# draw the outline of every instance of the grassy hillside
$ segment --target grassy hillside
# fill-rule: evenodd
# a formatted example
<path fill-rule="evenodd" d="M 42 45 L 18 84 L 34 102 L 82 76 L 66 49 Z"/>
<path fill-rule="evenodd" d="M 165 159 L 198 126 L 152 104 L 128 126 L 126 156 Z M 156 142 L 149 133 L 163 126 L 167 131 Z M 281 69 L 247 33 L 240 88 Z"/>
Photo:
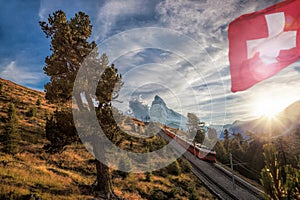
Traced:
<path fill-rule="evenodd" d="M 17 117 L 18 117 L 20 133 L 22 138 L 22 144 L 26 144 L 26 142 L 35 143 L 44 138 L 44 129 L 46 117 L 52 113 L 55 109 L 54 105 L 48 104 L 45 99 L 45 95 L 43 92 L 35 91 L 6 80 L 0 79 L 1 88 L 0 95 L 0 127 L 4 127 L 7 120 L 7 112 L 10 104 L 12 103 L 15 105 Z M 0 135 L 5 130 L 0 129 Z M 37 102 L 40 101 L 40 104 Z"/>
<path fill-rule="evenodd" d="M 47 103 L 44 97 L 44 93 L 29 89 L 6 80 L 0 79 L 0 169 L 0 199 L 33 199 L 38 196 L 44 199 L 91 199 L 98 195 L 93 190 L 96 178 L 96 173 L 94 165 L 94 159 L 81 144 L 76 144 L 69 146 L 60 154 L 50 154 L 46 153 L 43 147 L 47 142 L 44 129 L 46 118 L 53 113 L 55 107 Z M 152 175 L 140 174 L 130 174 L 124 177 L 118 171 L 112 171 L 113 179 L 114 191 L 120 198 L 131 199 L 215 199 L 203 185 L 190 171 L 189 164 L 181 158 L 178 162 L 180 171 L 179 175 L 171 173 L 173 165 L 152 173 Z M 19 121 L 18 128 L 21 139 L 18 143 L 19 147 L 19 153 L 15 154 L 7 154 L 3 152 L 5 130 L 3 130 L 8 120 L 7 113 L 10 103 L 14 103 Z"/>

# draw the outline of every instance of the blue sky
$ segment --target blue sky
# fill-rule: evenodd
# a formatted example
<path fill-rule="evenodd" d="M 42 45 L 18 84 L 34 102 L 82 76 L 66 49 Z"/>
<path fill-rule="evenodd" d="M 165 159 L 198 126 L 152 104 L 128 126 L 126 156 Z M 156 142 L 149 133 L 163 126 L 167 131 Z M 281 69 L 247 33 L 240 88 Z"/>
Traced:
<path fill-rule="evenodd" d="M 185 115 L 189 112 L 194 112 L 202 119 L 211 123 L 232 123 L 235 119 L 246 120 L 257 117 L 268 106 L 272 109 L 281 109 L 293 102 L 300 99 L 300 85 L 299 78 L 300 66 L 299 62 L 288 67 L 270 79 L 266 80 L 243 92 L 231 93 L 228 53 L 227 27 L 229 23 L 240 15 L 256 11 L 280 1 L 238 0 L 226 0 L 222 1 L 212 0 L 123 0 L 47 1 L 24 1 L 12 0 L 2 2 L 0 10 L 0 77 L 39 90 L 43 90 L 43 86 L 49 79 L 43 74 L 44 58 L 50 54 L 50 41 L 46 39 L 38 24 L 39 20 L 46 20 L 48 15 L 59 9 L 65 11 L 70 18 L 78 11 L 82 11 L 90 16 L 93 26 L 93 34 L 91 39 L 96 41 L 99 46 L 113 37 L 121 37 L 123 32 L 149 27 L 165 28 L 190 38 L 199 46 L 199 52 L 187 45 L 180 45 L 175 37 L 162 37 L 151 40 L 157 43 L 173 42 L 172 50 L 177 48 L 184 52 L 199 53 L 198 60 L 195 60 L 196 66 L 189 62 L 190 57 L 183 57 L 167 49 L 140 48 L 136 40 L 127 40 L 123 48 L 132 49 L 113 61 L 124 76 L 125 85 L 120 97 L 123 102 L 119 107 L 125 112 L 128 107 L 128 101 L 133 98 L 138 98 L 150 105 L 156 93 L 164 99 L 169 107 Z M 142 30 L 134 32 L 140 34 L 140 38 L 152 37 Z M 138 97 L 134 96 L 139 91 Z"/>

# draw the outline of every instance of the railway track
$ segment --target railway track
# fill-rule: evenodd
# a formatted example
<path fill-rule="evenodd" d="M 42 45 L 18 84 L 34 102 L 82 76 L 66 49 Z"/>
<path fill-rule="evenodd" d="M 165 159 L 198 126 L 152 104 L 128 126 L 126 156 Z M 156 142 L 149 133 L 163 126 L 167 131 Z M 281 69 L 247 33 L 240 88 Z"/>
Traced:
<path fill-rule="evenodd" d="M 264 199 L 263 196 L 262 191 L 253 186 L 242 179 L 236 176 L 235 177 L 235 187 L 233 186 L 231 172 L 223 168 L 219 165 L 206 162 L 199 159 L 194 155 L 187 150 L 183 155 L 185 159 L 186 159 L 191 163 L 193 172 L 207 187 L 218 199 L 225 200 L 260 200 Z M 172 139 L 161 131 L 160 135 L 169 141 Z M 174 144 L 174 149 L 182 149 L 182 147 L 178 144 Z"/>
<path fill-rule="evenodd" d="M 264 196 L 264 192 L 256 187 L 247 182 L 243 179 L 238 176 L 235 176 L 235 183 L 241 187 L 245 188 L 246 189 L 254 195 L 258 197 L 260 199 L 264 199 L 263 196 Z M 220 165 L 215 163 L 214 166 L 217 169 L 223 172 L 228 178 L 232 179 L 232 173 L 226 169 L 224 168 Z"/>
<path fill-rule="evenodd" d="M 208 176 L 196 166 L 192 164 L 192 171 L 206 186 L 218 199 L 225 200 L 239 200 L 239 199 L 226 190 L 224 187 L 215 181 L 210 177 Z"/>

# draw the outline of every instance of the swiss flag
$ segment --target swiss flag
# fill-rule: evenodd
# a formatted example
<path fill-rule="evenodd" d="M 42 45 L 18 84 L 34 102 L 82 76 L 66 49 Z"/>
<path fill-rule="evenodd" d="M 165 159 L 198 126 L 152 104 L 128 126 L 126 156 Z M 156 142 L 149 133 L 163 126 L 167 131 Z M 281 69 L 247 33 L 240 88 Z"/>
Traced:
<path fill-rule="evenodd" d="M 229 44 L 229 57 L 232 89 L 232 92 L 245 90 L 257 83 L 274 75 L 278 72 L 292 63 L 297 61 L 300 57 L 300 31 L 300 0 L 286 0 L 263 10 L 241 16 L 229 24 L 228 34 Z"/>

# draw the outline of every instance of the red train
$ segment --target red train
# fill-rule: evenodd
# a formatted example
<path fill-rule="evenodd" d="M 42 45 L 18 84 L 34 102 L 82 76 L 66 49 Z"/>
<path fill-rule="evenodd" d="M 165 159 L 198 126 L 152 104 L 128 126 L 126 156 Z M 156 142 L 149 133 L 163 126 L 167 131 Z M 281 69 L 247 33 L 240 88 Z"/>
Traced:
<path fill-rule="evenodd" d="M 175 134 L 166 128 L 163 128 L 163 130 L 167 135 L 173 139 L 182 146 L 190 152 L 198 157 L 199 159 L 204 160 L 210 162 L 216 162 L 216 152 L 214 151 L 209 150 L 208 148 L 200 144 L 194 145 L 192 143 L 185 140 L 181 137 Z"/>

